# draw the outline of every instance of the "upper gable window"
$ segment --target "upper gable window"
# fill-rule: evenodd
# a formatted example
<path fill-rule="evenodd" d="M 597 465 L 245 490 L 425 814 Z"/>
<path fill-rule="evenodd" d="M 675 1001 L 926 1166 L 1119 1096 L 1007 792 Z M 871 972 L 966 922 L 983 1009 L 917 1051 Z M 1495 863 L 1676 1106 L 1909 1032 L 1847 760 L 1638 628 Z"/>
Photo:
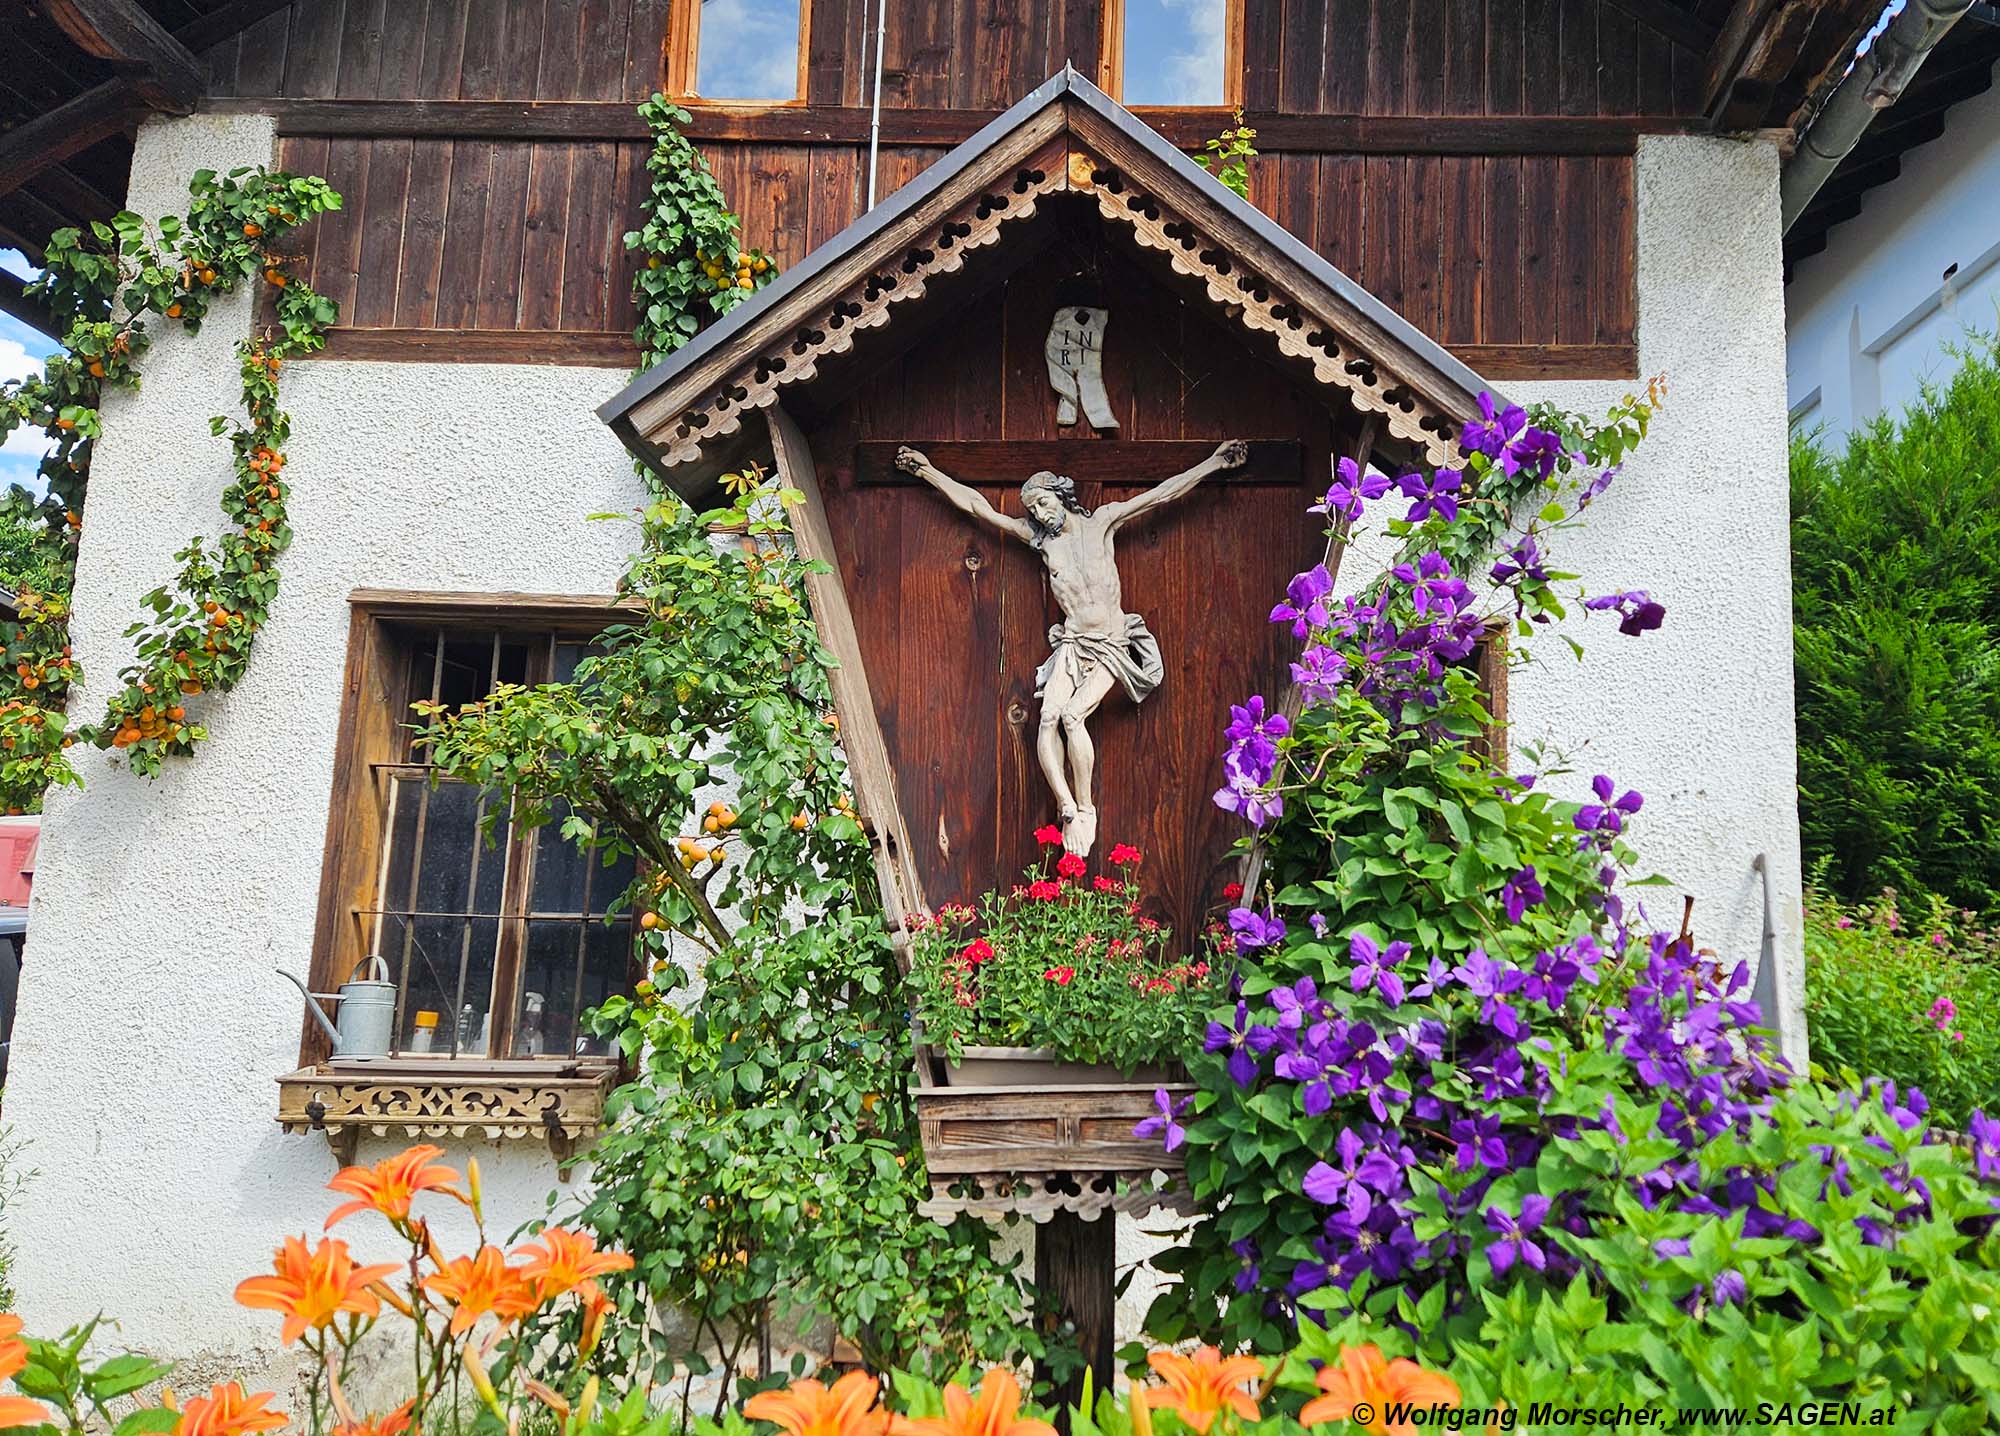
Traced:
<path fill-rule="evenodd" d="M 1242 0 L 1106 0 L 1106 89 L 1128 107 L 1229 107 L 1240 103 Z"/>
<path fill-rule="evenodd" d="M 669 55 L 670 78 L 674 92 L 684 98 L 734 103 L 767 104 L 796 103 L 803 98 L 809 0 L 676 0 Z"/>

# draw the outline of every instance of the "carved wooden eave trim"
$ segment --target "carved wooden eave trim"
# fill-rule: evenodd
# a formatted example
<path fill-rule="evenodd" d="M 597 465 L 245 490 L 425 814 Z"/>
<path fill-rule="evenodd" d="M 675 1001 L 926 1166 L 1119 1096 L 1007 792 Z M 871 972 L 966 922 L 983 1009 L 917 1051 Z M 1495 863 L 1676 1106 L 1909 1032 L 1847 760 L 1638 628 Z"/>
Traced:
<path fill-rule="evenodd" d="M 606 1100 L 618 1073 L 610 1065 L 546 1076 L 518 1073 L 365 1074 L 323 1064 L 280 1075 L 278 1122 L 286 1133 L 323 1132 L 344 1161 L 351 1161 L 360 1134 L 417 1138 L 478 1136 L 490 1139 L 540 1139 L 549 1141 L 558 1159 L 567 1159 L 578 1142 L 595 1135 L 603 1126 Z"/>
<path fill-rule="evenodd" d="M 1209 301 L 1382 422 L 1387 432 L 1438 465 L 1455 461 L 1457 432 L 1485 381 L 1258 210 L 1227 190 L 1089 82 L 1066 69 L 675 356 L 641 376 L 599 411 L 631 449 L 692 492 L 701 489 L 724 442 L 743 431 L 743 413 L 774 405 L 789 386 L 811 384 L 822 360 L 851 351 L 860 335 L 885 327 L 938 278 L 960 270 L 1051 193 L 1074 193 L 1092 198 L 1102 218 L 1129 228 L 1137 244 L 1164 257 L 1175 272 L 1198 282 Z"/>

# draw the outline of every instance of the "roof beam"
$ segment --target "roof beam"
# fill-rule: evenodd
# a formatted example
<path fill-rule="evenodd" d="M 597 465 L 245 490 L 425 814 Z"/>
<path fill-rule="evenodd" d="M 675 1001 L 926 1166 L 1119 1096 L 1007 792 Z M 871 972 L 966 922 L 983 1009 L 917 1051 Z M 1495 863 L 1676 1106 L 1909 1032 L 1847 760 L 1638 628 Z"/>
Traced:
<path fill-rule="evenodd" d="M 1792 71 L 1820 13 L 1830 6 L 1831 0 L 1736 0 L 1709 50 L 1702 89 L 1702 111 L 1720 130 L 1752 129 L 1771 122 L 1766 113 L 1778 89 Z"/>
<path fill-rule="evenodd" d="M 180 28 L 174 36 L 188 51 L 198 54 L 256 24 L 277 11 L 291 4 L 293 0 L 234 0 Z M 404 4 L 415 0 L 403 0 Z"/>
<path fill-rule="evenodd" d="M 121 133 L 147 105 L 130 81 L 118 78 L 98 85 L 62 105 L 0 134 L 0 195 L 8 194 L 30 179 L 113 134 Z"/>
<path fill-rule="evenodd" d="M 43 334 L 58 338 L 56 320 L 39 298 L 25 293 L 25 281 L 9 271 L 0 268 L 0 310 Z"/>
<path fill-rule="evenodd" d="M 41 0 L 44 11 L 81 49 L 124 70 L 137 93 L 153 108 L 187 114 L 204 86 L 204 68 L 191 52 L 133 0 Z"/>

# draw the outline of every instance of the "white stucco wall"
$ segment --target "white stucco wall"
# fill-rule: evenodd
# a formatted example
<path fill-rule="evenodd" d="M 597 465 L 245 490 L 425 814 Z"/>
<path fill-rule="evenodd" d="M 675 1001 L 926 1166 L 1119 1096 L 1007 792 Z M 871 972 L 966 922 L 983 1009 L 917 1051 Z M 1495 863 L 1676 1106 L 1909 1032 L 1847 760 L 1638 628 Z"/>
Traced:
<path fill-rule="evenodd" d="M 1833 447 L 1877 414 L 1898 412 L 1917 396 L 1922 383 L 1946 381 L 1959 364 L 1950 351 L 1971 328 L 1991 332 L 2000 324 L 2000 88 L 1953 106 L 1943 136 L 1905 154 L 1898 178 L 1865 194 L 1860 215 L 1830 230 L 1826 251 L 1800 260 L 1785 295 L 1789 336 L 1788 401 L 1793 420 L 1804 430 L 1820 429 Z"/>
<path fill-rule="evenodd" d="M 215 736 L 200 756 L 147 783 L 93 752 L 80 763 L 88 788 L 51 797 L 31 919 L 35 933 L 5 1109 L 41 1175 L 11 1218 L 24 1316 L 39 1331 L 112 1309 L 135 1346 L 283 1381 L 272 1321 L 230 1303 L 233 1282 L 262 1268 L 282 1235 L 316 1225 L 328 1204 L 326 1143 L 276 1131 L 274 1077 L 295 1062 L 300 1002 L 270 968 L 307 971 L 352 589 L 609 591 L 629 532 L 582 516 L 630 508 L 642 496 L 623 453 L 591 412 L 622 376 L 591 369 L 491 365 L 373 365 L 317 361 L 290 366 L 286 380 L 296 544 L 284 562 L 284 587 L 246 682 L 206 711 Z M 1697 895 L 1697 929 L 1717 948 L 1754 956 L 1762 915 L 1750 858 L 1769 852 L 1792 1001 L 1796 1002 L 1798 923 L 1775 154 L 1767 145 L 1647 138 L 1639 154 L 1640 336 L 1643 372 L 1668 371 L 1676 387 L 1654 437 L 1562 554 L 1573 566 L 1618 586 L 1649 587 L 1669 605 L 1667 628 L 1638 642 L 1592 624 L 1585 668 L 1558 652 L 1514 680 L 1516 741 L 1555 740 L 1587 775 L 1607 770 L 1650 796 L 1641 841 L 1653 864 Z M 78 576 L 74 642 L 91 675 L 75 711 L 92 712 L 115 680 L 137 598 L 172 572 L 171 555 L 192 532 L 213 530 L 228 462 L 205 421 L 232 406 L 231 343 L 248 322 L 241 304 L 192 340 L 170 335 L 150 355 L 144 392 L 108 403 Z M 149 215 L 176 209 L 189 171 L 268 158 L 272 132 L 262 120 L 201 117 L 146 125 L 135 160 L 133 205 Z M 494 1230 L 538 1212 L 555 1183 L 543 1146 L 481 1147 Z M 1517 386 L 1516 394 L 1599 410 L 1628 383 Z M 1160 1222 L 1126 1223 L 1119 1253 L 1129 1263 L 1158 1245 Z M 1119 1304 L 1126 1332 L 1135 1331 L 1152 1286 L 1141 1279 Z M 366 1140 L 364 1162 L 402 1144 Z"/>
<path fill-rule="evenodd" d="M 41 1174 L 9 1216 L 23 1316 L 41 1332 L 109 1310 L 132 1345 L 174 1355 L 211 1354 L 256 1371 L 275 1351 L 275 1320 L 231 1303 L 235 1281 L 263 1269 L 284 1234 L 317 1229 L 334 1197 L 323 1188 L 335 1165 L 323 1138 L 279 1133 L 273 1077 L 296 1066 L 301 999 L 272 969 L 308 972 L 352 591 L 357 588 L 609 594 L 633 541 L 630 527 L 584 516 L 633 509 L 644 496 L 626 455 L 592 410 L 622 384 L 622 372 L 556 366 L 377 365 L 314 361 L 287 366 L 282 401 L 295 418 L 287 473 L 297 542 L 283 560 L 283 588 L 244 683 L 205 712 L 214 735 L 201 754 L 154 781 L 135 778 L 94 750 L 78 761 L 87 788 L 51 796 L 31 919 L 35 937 L 15 1037 L 5 1113 Z M 217 496 L 230 479 L 227 444 L 208 435 L 208 416 L 235 411 L 234 341 L 248 331 L 247 297 L 223 308 L 195 339 L 168 333 L 148 356 L 143 390 L 107 401 L 77 574 L 73 643 L 89 674 L 72 711 L 98 712 L 130 650 L 122 632 L 190 535 L 220 526 Z M 261 118 L 200 117 L 145 125 L 134 161 L 131 206 L 147 216 L 184 210 L 192 170 L 270 160 L 273 129 Z M 556 1182 L 542 1143 L 477 1145 L 485 1177 L 490 1229 L 504 1236 L 543 1207 Z M 373 1161 L 406 1143 L 364 1138 L 360 1160 Z M 463 1249 L 467 1231 L 439 1221 L 447 1249 Z M 381 1235 L 355 1222 L 357 1255 Z"/>

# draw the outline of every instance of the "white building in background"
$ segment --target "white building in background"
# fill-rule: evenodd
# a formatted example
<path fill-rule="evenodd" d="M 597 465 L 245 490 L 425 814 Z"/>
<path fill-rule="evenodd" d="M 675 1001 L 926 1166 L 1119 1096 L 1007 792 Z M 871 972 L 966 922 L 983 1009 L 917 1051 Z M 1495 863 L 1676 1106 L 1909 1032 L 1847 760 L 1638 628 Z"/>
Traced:
<path fill-rule="evenodd" d="M 1836 446 L 1879 414 L 1901 412 L 1928 382 L 1946 382 L 1959 362 L 1953 355 L 1970 331 L 2000 328 L 2000 90 L 1991 86 L 2000 28 L 1974 13 L 1955 27 L 1904 99 L 1883 114 L 1787 237 L 1788 406 L 1794 427 Z"/>

